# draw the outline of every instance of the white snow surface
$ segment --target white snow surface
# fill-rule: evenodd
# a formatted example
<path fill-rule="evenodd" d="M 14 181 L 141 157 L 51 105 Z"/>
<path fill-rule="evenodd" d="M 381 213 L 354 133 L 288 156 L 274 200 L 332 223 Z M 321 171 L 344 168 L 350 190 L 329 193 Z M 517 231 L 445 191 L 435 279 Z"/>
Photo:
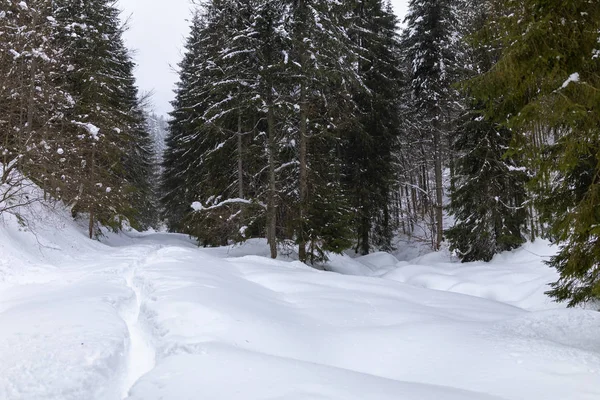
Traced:
<path fill-rule="evenodd" d="M 595 400 L 600 398 L 600 313 L 590 310 L 568 309 L 550 302 L 543 293 L 555 276 L 541 261 L 554 251 L 543 241 L 495 258 L 491 263 L 458 264 L 445 254 L 431 254 L 403 263 L 389 254 L 379 253 L 359 258 L 337 257 L 326 267 L 339 272 L 318 271 L 296 261 L 267 259 L 264 241 L 251 241 L 244 246 L 201 250 L 183 235 L 133 232 L 107 236 L 102 243 L 88 240 L 66 212 L 49 211 L 40 206 L 28 215 L 33 230 L 25 230 L 14 215 L 4 214 L 0 223 L 0 400 L 115 400 L 119 399 L 144 400 L 307 400 L 490 400 L 494 399 Z"/>

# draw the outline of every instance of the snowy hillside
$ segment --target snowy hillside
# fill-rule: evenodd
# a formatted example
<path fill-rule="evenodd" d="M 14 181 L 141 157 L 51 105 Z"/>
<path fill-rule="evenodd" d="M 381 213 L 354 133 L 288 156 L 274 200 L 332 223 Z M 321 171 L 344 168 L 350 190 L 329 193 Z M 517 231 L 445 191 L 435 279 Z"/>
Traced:
<path fill-rule="evenodd" d="M 554 278 L 538 257 L 552 251 L 543 243 L 497 257 L 492 264 L 458 265 L 433 254 L 410 262 L 399 262 L 383 252 L 358 259 L 336 258 L 330 268 L 372 276 L 352 276 L 314 270 L 298 262 L 268 259 L 257 255 L 267 251 L 262 241 L 235 248 L 199 249 L 184 236 L 152 233 L 107 236 L 105 244 L 89 241 L 67 214 L 39 207 L 28 213 L 37 233 L 24 229 L 13 215 L 4 214 L 0 237 L 0 400 L 118 400 L 275 399 L 466 400 L 507 399 L 582 400 L 600 399 L 600 313 L 562 308 L 544 298 L 545 283 Z"/>

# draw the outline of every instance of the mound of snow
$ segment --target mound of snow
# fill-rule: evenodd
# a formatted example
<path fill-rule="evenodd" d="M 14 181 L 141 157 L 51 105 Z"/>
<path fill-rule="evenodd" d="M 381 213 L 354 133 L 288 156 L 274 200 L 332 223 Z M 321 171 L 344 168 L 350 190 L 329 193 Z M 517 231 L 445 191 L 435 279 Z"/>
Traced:
<path fill-rule="evenodd" d="M 103 243 L 88 240 L 78 225 L 70 221 L 67 210 L 50 210 L 41 204 L 14 215 L 5 214 L 0 230 L 0 400 L 194 400 L 198 399 L 447 400 L 595 400 L 600 398 L 600 312 L 564 309 L 545 298 L 543 290 L 555 277 L 542 260 L 554 250 L 541 241 L 495 258 L 492 263 L 457 264 L 445 254 L 430 254 L 406 263 L 382 252 L 355 259 L 339 255 L 326 267 L 359 276 L 320 271 L 283 256 L 279 261 L 266 258 L 264 241 L 251 241 L 243 246 L 200 250 L 184 235 L 132 232 L 107 237 Z M 21 217 L 36 221 L 36 230 L 25 229 L 19 222 Z"/>
<path fill-rule="evenodd" d="M 323 399 L 515 399 L 530 398 L 591 400 L 600 394 L 600 355 L 593 335 L 600 322 L 600 314 L 588 311 L 560 310 L 531 313 L 517 307 L 489 299 L 413 286 L 387 279 L 347 276 L 314 270 L 298 263 L 247 256 L 224 258 L 216 252 L 169 247 L 159 250 L 138 276 L 144 287 L 143 317 L 156 345 L 157 366 L 139 380 L 130 393 L 132 399 L 192 399 L 199 396 L 211 398 L 294 399 L 316 398 Z M 387 265 L 394 260 L 380 254 L 368 257 L 374 269 L 379 263 Z"/>
<path fill-rule="evenodd" d="M 13 194 L 7 203 L 0 202 L 0 211 L 8 207 L 9 211 L 0 212 L 0 288 L 4 285 L 11 283 L 30 283 L 45 279 L 43 272 L 55 270 L 55 264 L 71 260 L 76 255 L 90 251 L 96 251 L 104 247 L 97 242 L 87 240 L 83 228 L 73 221 L 72 216 L 62 203 L 45 201 L 43 191 L 26 179 L 18 175 L 13 179 L 17 184 L 11 188 L 6 185 L 0 186 L 0 198 L 9 191 Z"/>
<path fill-rule="evenodd" d="M 546 241 L 538 240 L 513 251 L 499 254 L 489 263 L 480 262 L 460 263 L 444 251 L 426 254 L 410 261 L 399 261 L 392 255 L 385 253 L 376 253 L 350 260 L 346 257 L 333 258 L 331 270 L 348 275 L 375 276 L 419 287 L 464 294 L 493 300 L 529 310 L 542 310 L 562 307 L 554 303 L 545 295 L 550 283 L 558 279 L 557 272 L 543 263 L 556 253 L 556 248 Z"/>

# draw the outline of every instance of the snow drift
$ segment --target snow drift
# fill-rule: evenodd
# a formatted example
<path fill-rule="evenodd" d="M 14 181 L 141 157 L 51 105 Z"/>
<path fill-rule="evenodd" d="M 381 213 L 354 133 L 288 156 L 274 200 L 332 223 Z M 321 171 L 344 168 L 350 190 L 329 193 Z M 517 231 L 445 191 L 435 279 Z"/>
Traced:
<path fill-rule="evenodd" d="M 600 314 L 593 311 L 566 309 L 549 301 L 542 293 L 555 276 L 542 262 L 553 250 L 543 241 L 497 257 L 492 263 L 459 265 L 443 254 L 432 254 L 404 263 L 387 254 L 379 253 L 356 259 L 337 257 L 329 268 L 358 276 L 316 270 L 296 261 L 266 259 L 264 243 L 256 240 L 237 248 L 199 249 L 184 236 L 157 233 L 109 235 L 101 243 L 89 241 L 64 210 L 49 210 L 40 204 L 20 217 L 4 214 L 0 229 L 0 400 L 118 400 L 272 399 L 473 400 L 501 399 L 590 400 L 600 398 Z M 33 230 L 20 225 L 19 217 L 35 221 Z"/>

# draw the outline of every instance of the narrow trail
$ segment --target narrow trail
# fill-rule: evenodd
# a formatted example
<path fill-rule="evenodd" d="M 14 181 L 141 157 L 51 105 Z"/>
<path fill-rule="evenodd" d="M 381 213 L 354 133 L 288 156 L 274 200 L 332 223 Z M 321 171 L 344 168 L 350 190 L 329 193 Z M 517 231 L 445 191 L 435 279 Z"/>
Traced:
<path fill-rule="evenodd" d="M 129 310 L 124 313 L 123 318 L 127 326 L 129 334 L 129 342 L 126 368 L 121 399 L 125 399 L 129 397 L 129 391 L 141 377 L 154 368 L 156 364 L 155 355 L 155 350 L 152 341 L 151 336 L 144 326 L 143 320 L 140 318 L 143 302 L 143 291 L 140 283 L 137 279 L 138 268 L 143 268 L 143 266 L 151 256 L 150 255 L 132 263 L 130 268 L 125 271 L 124 277 L 128 288 L 132 290 L 135 297 Z"/>

